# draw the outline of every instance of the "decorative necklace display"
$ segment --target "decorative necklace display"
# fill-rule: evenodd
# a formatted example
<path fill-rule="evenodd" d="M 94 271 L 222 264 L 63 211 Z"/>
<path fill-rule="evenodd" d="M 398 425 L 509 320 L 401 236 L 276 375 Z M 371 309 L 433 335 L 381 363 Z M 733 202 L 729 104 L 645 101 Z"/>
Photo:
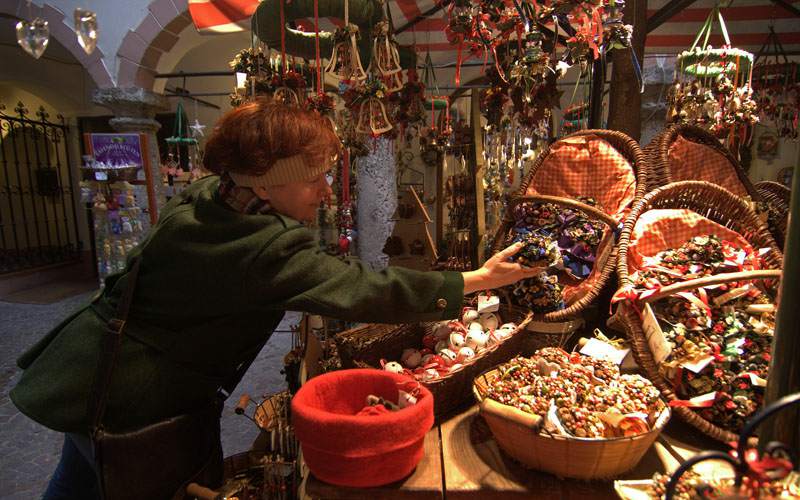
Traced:
<path fill-rule="evenodd" d="M 653 310 L 669 346 L 669 353 L 660 366 L 666 379 L 672 382 L 678 395 L 685 400 L 673 404 L 695 408 L 704 419 L 736 433 L 741 430 L 747 418 L 762 406 L 769 366 L 774 325 L 774 304 L 768 292 L 754 280 L 702 287 L 693 292 L 681 292 L 653 303 Z M 646 290 L 640 297 L 674 283 L 727 272 L 757 269 L 761 266 L 757 253 L 720 239 L 714 235 L 693 237 L 680 247 L 666 250 L 644 259 L 641 269 L 632 276 L 638 288 Z"/>
<path fill-rule="evenodd" d="M 604 223 L 587 217 L 578 211 L 549 203 L 536 203 L 522 202 L 514 208 L 514 226 L 507 237 L 506 245 L 522 241 L 526 245 L 513 259 L 527 266 L 543 265 L 548 269 L 538 276 L 520 281 L 513 288 L 512 302 L 540 313 L 555 311 L 566 307 L 563 297 L 563 279 L 572 282 L 586 279 L 593 270 L 598 247 L 604 235 Z M 579 201 L 591 206 L 597 205 L 594 200 L 582 197 Z"/>
<path fill-rule="evenodd" d="M 758 113 L 751 86 L 753 55 L 743 50 L 731 47 L 731 42 L 719 6 L 714 6 L 690 49 L 679 54 L 676 63 L 676 80 L 671 89 L 668 98 L 669 108 L 667 118 L 671 122 L 695 124 L 708 130 L 720 139 L 725 139 L 732 150 L 737 151 L 739 145 L 745 142 L 753 126 L 758 120 Z M 725 42 L 722 48 L 715 49 L 707 44 L 714 25 L 718 18 Z"/>
<path fill-rule="evenodd" d="M 551 433 L 583 438 L 594 438 L 598 439 L 637 435 L 650 431 L 664 407 L 660 402 L 660 393 L 648 380 L 638 375 L 621 375 L 617 366 L 610 362 L 575 353 L 570 354 L 559 348 L 550 347 L 539 350 L 532 358 L 517 357 L 497 367 L 499 375 L 488 384 L 485 396 L 498 402 L 540 416 L 544 421 L 544 428 Z"/>
<path fill-rule="evenodd" d="M 408 348 L 403 351 L 398 361 L 380 360 L 384 370 L 409 375 L 420 381 L 429 382 L 437 379 L 444 375 L 460 369 L 473 358 L 482 354 L 483 350 L 495 343 L 501 342 L 512 334 L 518 326 L 514 323 L 506 323 L 501 325 L 498 316 L 493 313 L 481 313 L 471 308 L 465 308 L 459 321 L 444 321 L 437 324 L 431 333 L 422 338 L 423 347 L 415 348 Z"/>

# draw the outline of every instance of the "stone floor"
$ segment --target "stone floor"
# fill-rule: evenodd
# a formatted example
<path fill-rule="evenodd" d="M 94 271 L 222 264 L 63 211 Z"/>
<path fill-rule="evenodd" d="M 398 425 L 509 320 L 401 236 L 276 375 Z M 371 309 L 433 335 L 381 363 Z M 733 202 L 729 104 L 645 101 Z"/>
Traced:
<path fill-rule="evenodd" d="M 7 396 L 20 374 L 15 364 L 16 358 L 66 315 L 89 299 L 92 293 L 85 293 L 48 305 L 17 304 L 0 301 L 0 499 L 26 500 L 40 498 L 59 457 L 63 438 L 61 434 L 49 430 L 35 423 L 17 411 Z M 278 391 L 286 387 L 281 371 L 283 357 L 292 344 L 288 325 L 299 323 L 299 313 L 289 313 L 247 373 L 232 397 L 228 400 L 222 419 L 222 444 L 226 456 L 248 449 L 259 432 L 251 422 L 232 412 L 240 393 L 248 392 L 256 401 L 263 395 Z"/>

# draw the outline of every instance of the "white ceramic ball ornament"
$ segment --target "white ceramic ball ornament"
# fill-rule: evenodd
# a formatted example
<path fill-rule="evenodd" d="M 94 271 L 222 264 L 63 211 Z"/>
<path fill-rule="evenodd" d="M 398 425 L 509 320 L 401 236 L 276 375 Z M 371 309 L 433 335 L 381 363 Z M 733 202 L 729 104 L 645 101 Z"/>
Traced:
<path fill-rule="evenodd" d="M 462 321 L 464 324 L 468 324 L 479 319 L 479 314 L 477 310 L 471 308 L 467 308 L 464 312 L 462 316 Z"/>
<path fill-rule="evenodd" d="M 480 316 L 479 321 L 482 326 L 484 330 L 492 330 L 497 328 L 499 323 L 498 319 L 496 315 L 492 313 L 486 313 L 481 315 Z"/>
<path fill-rule="evenodd" d="M 386 363 L 383 368 L 386 371 L 398 374 L 400 374 L 404 373 L 404 369 L 402 365 L 400 363 L 393 361 Z"/>

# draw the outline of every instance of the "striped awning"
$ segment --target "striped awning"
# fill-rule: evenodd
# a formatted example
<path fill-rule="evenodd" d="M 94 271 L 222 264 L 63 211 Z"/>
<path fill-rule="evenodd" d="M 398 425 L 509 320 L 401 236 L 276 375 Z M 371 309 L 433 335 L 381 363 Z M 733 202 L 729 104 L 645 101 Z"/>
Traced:
<path fill-rule="evenodd" d="M 220 34 L 241 31 L 250 29 L 250 18 L 258 5 L 260 0 L 188 0 L 188 9 L 197 30 L 202 34 Z"/>
<path fill-rule="evenodd" d="M 770 26 L 774 27 L 784 48 L 795 53 L 800 49 L 800 17 L 768 0 L 735 0 L 731 6 L 722 10 L 734 46 L 756 53 L 767 38 Z M 673 54 L 688 48 L 717 0 L 699 0 L 647 35 L 646 52 L 655 54 L 662 53 Z M 249 29 L 249 19 L 258 4 L 259 0 L 189 0 L 189 10 L 195 25 L 201 33 L 224 33 Z M 403 45 L 413 45 L 419 53 L 431 52 L 435 64 L 455 61 L 457 48 L 447 41 L 444 30 L 447 23 L 444 8 L 397 35 L 398 41 Z M 438 3 L 434 0 L 388 0 L 396 28 L 400 27 L 433 8 Z M 653 15 L 670 0 L 649 0 L 648 5 L 648 17 Z M 308 19 L 295 20 L 300 29 L 308 30 L 314 24 Z M 717 46 L 723 41 L 721 36 L 711 38 L 711 43 Z M 791 5 L 800 8 L 800 0 L 784 0 Z M 324 21 L 320 28 L 331 29 L 334 24 Z"/>

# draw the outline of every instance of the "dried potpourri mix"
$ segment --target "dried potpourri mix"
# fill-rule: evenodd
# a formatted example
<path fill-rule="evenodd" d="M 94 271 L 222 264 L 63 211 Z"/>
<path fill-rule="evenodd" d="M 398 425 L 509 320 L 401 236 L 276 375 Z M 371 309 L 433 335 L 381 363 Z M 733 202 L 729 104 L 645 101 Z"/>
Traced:
<path fill-rule="evenodd" d="M 512 258 L 516 261 L 529 266 L 544 265 L 548 270 L 538 276 L 520 281 L 513 287 L 513 300 L 519 305 L 540 313 L 564 309 L 566 305 L 563 296 L 563 285 L 560 276 L 567 276 L 573 281 L 586 279 L 593 270 L 599 245 L 603 238 L 605 227 L 602 222 L 590 218 L 575 209 L 562 207 L 551 203 L 526 203 L 515 206 L 514 215 L 515 224 L 506 244 L 525 242 L 524 248 Z M 592 198 L 578 198 L 582 202 L 591 206 L 598 206 Z"/>
<path fill-rule="evenodd" d="M 659 391 L 646 379 L 638 375 L 620 375 L 619 368 L 613 363 L 577 353 L 570 354 L 560 348 L 548 347 L 540 350 L 531 358 L 517 357 L 497 367 L 500 373 L 488 386 L 485 396 L 499 402 L 542 417 L 548 431 L 583 438 L 605 438 L 635 435 L 648 432 L 654 424 L 662 408 Z"/>
<path fill-rule="evenodd" d="M 673 383 L 678 394 L 685 402 L 678 403 L 695 408 L 703 418 L 733 432 L 741 431 L 747 418 L 761 407 L 770 359 L 774 324 L 773 300 L 758 281 L 746 281 L 709 286 L 693 291 L 682 292 L 655 303 L 652 307 L 672 351 L 661 365 L 666 378 Z M 713 235 L 692 238 L 678 248 L 668 249 L 644 260 L 642 268 L 633 275 L 637 287 L 652 290 L 678 282 L 721 273 L 759 268 L 758 252 L 738 247 Z"/>
<path fill-rule="evenodd" d="M 678 482 L 673 499 L 678 500 L 701 500 L 713 498 L 800 498 L 800 487 L 797 483 L 798 479 L 797 473 L 790 473 L 778 480 L 768 481 L 754 481 L 748 476 L 744 477 L 741 489 L 737 491 L 732 478 L 709 478 L 691 470 L 683 473 Z M 666 488 L 671 476 L 667 474 L 655 473 L 646 491 L 650 498 L 661 500 L 665 498 Z"/>

